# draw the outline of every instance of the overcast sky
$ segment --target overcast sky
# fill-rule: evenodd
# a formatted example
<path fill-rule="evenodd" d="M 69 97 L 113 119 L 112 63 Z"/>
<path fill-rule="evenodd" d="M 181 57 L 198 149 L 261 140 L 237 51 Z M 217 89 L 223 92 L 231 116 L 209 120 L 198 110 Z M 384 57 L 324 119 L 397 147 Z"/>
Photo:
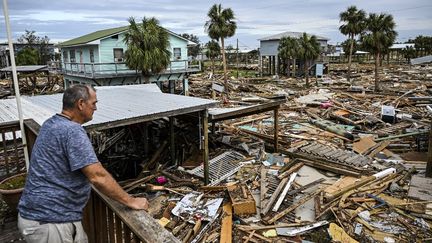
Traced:
<path fill-rule="evenodd" d="M 12 31 L 15 39 L 28 30 L 35 30 L 37 35 L 42 36 L 46 35 L 54 42 L 67 40 L 102 29 L 128 25 L 127 19 L 132 16 L 140 19 L 144 16 L 157 18 L 163 27 L 177 33 L 190 33 L 198 36 L 201 42 L 205 42 L 209 40 L 204 30 L 204 24 L 207 19 L 207 12 L 214 3 L 221 3 L 223 8 L 230 8 L 234 11 L 238 28 L 235 35 L 227 40 L 227 44 L 235 44 L 237 37 L 241 49 L 252 49 L 259 46 L 259 38 L 287 31 L 295 31 L 312 33 L 330 38 L 330 43 L 335 44 L 344 40 L 345 36 L 341 35 L 338 29 L 340 25 L 339 14 L 349 6 L 354 5 L 368 12 L 393 14 L 396 24 L 396 29 L 399 33 L 397 41 L 405 41 L 418 35 L 432 35 L 432 0 L 374 0 L 352 1 L 330 0 L 275 0 L 221 1 L 215 2 L 199 0 L 178 1 L 172 0 L 53 0 L 46 1 L 26 0 L 9 0 L 8 4 Z M 0 21 L 0 41 L 6 40 L 6 33 L 4 15 Z"/>

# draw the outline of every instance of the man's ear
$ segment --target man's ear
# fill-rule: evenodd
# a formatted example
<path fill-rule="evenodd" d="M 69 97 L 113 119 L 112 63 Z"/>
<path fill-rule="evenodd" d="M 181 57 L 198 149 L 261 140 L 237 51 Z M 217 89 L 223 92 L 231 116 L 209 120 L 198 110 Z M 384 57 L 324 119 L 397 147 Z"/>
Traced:
<path fill-rule="evenodd" d="M 77 106 L 78 110 L 82 111 L 83 110 L 84 100 L 83 99 L 79 99 L 77 102 Z"/>

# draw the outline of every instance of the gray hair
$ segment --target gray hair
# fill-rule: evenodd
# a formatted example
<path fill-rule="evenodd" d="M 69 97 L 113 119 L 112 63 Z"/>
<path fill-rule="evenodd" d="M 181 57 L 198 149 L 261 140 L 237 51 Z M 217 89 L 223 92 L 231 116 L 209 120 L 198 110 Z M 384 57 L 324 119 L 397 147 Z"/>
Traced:
<path fill-rule="evenodd" d="M 93 86 L 80 84 L 76 84 L 66 89 L 63 95 L 63 110 L 69 110 L 74 108 L 76 102 L 80 99 L 84 99 L 82 100 L 86 101 L 89 99 L 90 93 L 90 89 L 94 91 L 96 91 Z"/>

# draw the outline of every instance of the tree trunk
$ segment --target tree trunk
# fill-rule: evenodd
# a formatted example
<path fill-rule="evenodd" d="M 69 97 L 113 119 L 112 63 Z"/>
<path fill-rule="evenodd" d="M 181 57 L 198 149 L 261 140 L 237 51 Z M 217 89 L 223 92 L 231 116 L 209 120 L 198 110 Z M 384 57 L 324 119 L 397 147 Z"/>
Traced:
<path fill-rule="evenodd" d="M 352 35 L 350 39 L 350 49 L 348 61 L 348 66 L 347 81 L 350 82 L 351 68 L 352 57 L 353 45 L 354 40 L 353 35 Z"/>
<path fill-rule="evenodd" d="M 308 61 L 305 59 L 304 65 L 304 69 L 306 81 L 306 86 L 307 88 L 311 87 L 309 85 L 309 72 L 308 68 L 309 69 L 308 65 Z"/>
<path fill-rule="evenodd" d="M 146 84 L 150 83 L 150 76 L 144 73 L 142 73 L 143 79 L 144 79 L 144 83 Z"/>
<path fill-rule="evenodd" d="M 375 91 L 378 92 L 380 91 L 379 78 L 378 72 L 380 61 L 380 53 L 377 53 L 375 57 Z"/>
<path fill-rule="evenodd" d="M 212 75 L 215 75 L 214 70 L 215 72 L 215 65 L 214 58 L 211 58 L 212 66 Z"/>
<path fill-rule="evenodd" d="M 286 66 L 287 76 L 290 77 L 291 76 L 290 73 L 291 75 L 290 69 L 291 59 L 287 59 L 287 68 Z"/>
<path fill-rule="evenodd" d="M 224 78 L 225 93 L 228 93 L 227 75 L 227 71 L 226 60 L 224 44 L 224 38 L 221 38 L 222 55 L 223 59 Z"/>
<path fill-rule="evenodd" d="M 294 58 L 293 61 L 293 76 L 295 79 L 296 75 L 296 58 Z"/>

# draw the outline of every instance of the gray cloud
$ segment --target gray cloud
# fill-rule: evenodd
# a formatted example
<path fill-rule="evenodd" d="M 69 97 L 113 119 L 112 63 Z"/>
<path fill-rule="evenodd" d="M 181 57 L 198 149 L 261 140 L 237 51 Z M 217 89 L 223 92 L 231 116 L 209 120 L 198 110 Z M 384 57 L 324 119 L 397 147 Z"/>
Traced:
<path fill-rule="evenodd" d="M 96 0 L 88 1 L 78 0 L 48 1 L 8 0 L 9 11 L 14 38 L 20 36 L 26 29 L 35 31 L 40 35 L 45 35 L 56 41 L 69 39 L 102 29 L 127 25 L 127 19 L 131 16 L 138 18 L 145 16 L 158 18 L 163 26 L 177 33 L 191 33 L 197 35 L 203 43 L 209 40 L 203 27 L 207 18 L 206 14 L 213 3 L 199 0 L 180 1 L 168 0 L 148 0 L 144 1 L 132 0 L 117 1 L 109 0 Z M 227 40 L 227 44 L 234 44 L 237 38 L 245 46 L 256 48 L 259 44 L 257 39 L 285 31 L 304 31 L 329 37 L 333 43 L 340 42 L 347 38 L 339 33 L 339 13 L 344 10 L 350 5 L 354 5 L 368 12 L 383 12 L 393 14 L 399 34 L 398 40 L 403 41 L 420 34 L 427 35 L 432 35 L 432 3 L 428 0 L 415 0 L 411 1 L 399 0 L 350 1 L 326 0 L 283 0 L 261 1 L 254 0 L 244 1 L 221 0 L 222 7 L 230 7 L 235 12 L 238 28 L 235 36 Z M 4 18 L 0 19 L 0 39 L 4 40 L 6 36 L 4 25 Z"/>

